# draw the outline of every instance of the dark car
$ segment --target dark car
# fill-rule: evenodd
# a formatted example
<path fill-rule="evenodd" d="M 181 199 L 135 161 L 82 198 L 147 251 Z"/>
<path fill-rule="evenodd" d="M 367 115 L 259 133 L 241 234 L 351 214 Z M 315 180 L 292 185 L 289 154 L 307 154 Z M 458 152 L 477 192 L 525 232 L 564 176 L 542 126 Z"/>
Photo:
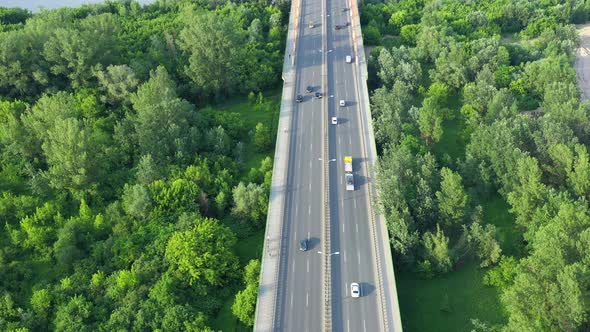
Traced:
<path fill-rule="evenodd" d="M 301 95 L 297 95 L 296 99 L 296 103 L 297 102 L 299 103 L 303 101 L 303 96 Z"/>
<path fill-rule="evenodd" d="M 335 25 L 335 29 L 338 30 L 339 30 L 343 27 L 340 25 Z"/>
<path fill-rule="evenodd" d="M 306 88 L 306 92 L 309 93 L 313 92 L 313 87 L 311 86 L 307 86 Z"/>
<path fill-rule="evenodd" d="M 316 91 L 315 96 L 317 99 L 321 99 L 322 97 L 322 93 L 321 92 L 317 92 Z"/>
<path fill-rule="evenodd" d="M 304 239 L 299 242 L 299 250 L 302 251 L 307 251 L 308 247 L 308 243 L 307 239 Z"/>

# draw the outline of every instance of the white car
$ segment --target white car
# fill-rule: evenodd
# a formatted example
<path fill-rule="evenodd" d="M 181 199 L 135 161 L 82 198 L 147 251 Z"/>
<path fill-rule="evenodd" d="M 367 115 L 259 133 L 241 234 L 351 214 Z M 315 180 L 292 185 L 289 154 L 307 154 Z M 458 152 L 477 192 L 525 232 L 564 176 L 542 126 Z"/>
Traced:
<path fill-rule="evenodd" d="M 348 63 L 352 63 L 352 56 L 348 55 L 345 57 L 345 62 Z"/>
<path fill-rule="evenodd" d="M 333 125 L 337 125 L 338 124 L 338 120 L 337 117 L 332 117 L 331 120 L 331 122 Z"/>
<path fill-rule="evenodd" d="M 360 285 L 357 283 L 351 283 L 351 296 L 354 298 L 358 298 L 361 296 Z"/>
<path fill-rule="evenodd" d="M 339 102 L 339 106 L 341 107 L 345 107 L 346 105 L 346 104 L 345 100 L 340 100 Z"/>

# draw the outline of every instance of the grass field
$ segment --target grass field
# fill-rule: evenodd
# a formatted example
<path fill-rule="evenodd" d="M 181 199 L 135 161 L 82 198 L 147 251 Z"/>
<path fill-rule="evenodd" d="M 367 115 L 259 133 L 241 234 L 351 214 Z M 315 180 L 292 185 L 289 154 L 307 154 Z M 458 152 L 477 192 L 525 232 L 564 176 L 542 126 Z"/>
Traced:
<path fill-rule="evenodd" d="M 420 279 L 416 274 L 409 272 L 402 272 L 396 273 L 397 285 L 403 327 L 405 332 L 469 332 L 472 328 L 470 320 L 476 318 L 490 324 L 498 324 L 503 323 L 504 319 L 496 288 L 484 286 L 482 280 L 485 270 L 480 269 L 476 263 L 466 263 L 465 265 L 444 276 L 428 280 Z"/>
<path fill-rule="evenodd" d="M 237 99 L 222 105 L 215 107 L 215 110 L 239 114 L 248 129 L 252 131 L 259 122 L 264 124 L 269 127 L 274 140 L 276 134 L 280 107 L 281 90 L 268 92 L 262 105 L 251 105 L 246 98 Z M 242 267 L 246 265 L 251 259 L 261 259 L 264 238 L 264 229 L 253 232 L 249 231 L 245 232 L 235 229 L 241 226 L 229 217 L 222 221 L 232 228 L 239 238 L 235 248 L 235 252 L 238 257 Z M 224 304 L 217 316 L 210 323 L 210 327 L 216 331 L 231 332 L 239 332 L 252 331 L 252 329 L 245 326 L 234 316 L 231 310 L 235 295 L 242 287 L 241 283 L 235 287 L 235 290 L 232 295 L 225 299 Z M 267 153 L 260 153 L 256 151 L 251 141 L 247 141 L 246 147 L 245 174 L 251 168 L 255 168 L 260 167 L 260 161 L 268 156 L 273 157 L 274 147 Z"/>
<path fill-rule="evenodd" d="M 255 127 L 259 122 L 269 127 L 274 142 L 276 135 L 278 122 L 278 118 L 280 110 L 281 90 L 269 91 L 264 97 L 264 101 L 262 105 L 251 105 L 246 98 L 240 98 L 219 106 L 214 109 L 226 112 L 236 113 L 240 115 L 247 128 L 253 131 Z M 252 144 L 246 144 L 246 152 L 247 158 L 245 162 L 245 169 L 248 170 L 253 167 L 259 167 L 262 159 L 269 155 L 269 153 L 258 153 Z M 273 158 L 274 146 L 270 154 Z"/>
<path fill-rule="evenodd" d="M 516 226 L 513 215 L 509 213 L 509 206 L 499 194 L 498 194 L 481 202 L 483 209 L 485 221 L 496 226 L 497 231 L 496 235 L 502 249 L 504 255 L 520 257 L 524 252 L 524 246 L 522 234 L 522 231 Z"/>
<path fill-rule="evenodd" d="M 499 302 L 499 295 L 496 288 L 483 285 L 482 279 L 487 269 L 481 269 L 476 262 L 467 262 L 463 266 L 444 276 L 428 280 L 421 279 L 415 274 L 411 272 L 400 272 L 396 274 L 397 284 L 403 324 L 405 331 L 470 331 L 472 327 L 470 321 L 473 317 L 491 325 L 505 323 L 505 317 Z M 484 222 L 496 225 L 497 233 L 497 238 L 505 255 L 516 256 L 521 256 L 524 249 L 522 243 L 522 232 L 515 226 L 514 218 L 509 212 L 509 206 L 499 194 L 481 201 L 484 213 Z"/>

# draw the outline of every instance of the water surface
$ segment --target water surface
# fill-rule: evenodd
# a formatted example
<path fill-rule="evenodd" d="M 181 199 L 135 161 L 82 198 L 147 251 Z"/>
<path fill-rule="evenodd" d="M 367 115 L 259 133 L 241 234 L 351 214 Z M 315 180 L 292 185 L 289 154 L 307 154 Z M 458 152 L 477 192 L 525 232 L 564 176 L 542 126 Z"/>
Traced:
<path fill-rule="evenodd" d="M 34 12 L 38 11 L 41 7 L 49 9 L 57 8 L 62 7 L 76 7 L 80 6 L 84 4 L 99 3 L 105 0 L 0 0 L 0 7 L 19 7 L 28 9 Z M 154 0 L 136 0 L 141 4 L 146 4 L 151 3 L 156 1 Z"/>

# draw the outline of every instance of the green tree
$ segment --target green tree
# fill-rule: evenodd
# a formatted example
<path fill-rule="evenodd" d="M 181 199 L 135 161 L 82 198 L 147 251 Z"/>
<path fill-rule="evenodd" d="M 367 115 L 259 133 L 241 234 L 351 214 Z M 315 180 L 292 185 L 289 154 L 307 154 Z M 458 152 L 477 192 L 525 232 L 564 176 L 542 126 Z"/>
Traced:
<path fill-rule="evenodd" d="M 71 191 L 74 195 L 78 195 L 95 191 L 100 171 L 97 141 L 93 141 L 93 134 L 86 124 L 73 118 L 63 120 L 59 120 L 55 123 L 55 127 L 49 130 L 47 140 L 43 145 L 43 149 L 45 153 L 49 167 L 47 174 L 48 179 L 51 186 L 57 189 L 66 189 Z"/>
<path fill-rule="evenodd" d="M 432 79 L 443 83 L 455 90 L 460 90 L 467 81 L 467 73 L 465 65 L 467 55 L 464 46 L 458 43 L 451 43 L 449 51 L 443 51 L 435 62 L 435 69 L 430 74 Z"/>
<path fill-rule="evenodd" d="M 258 282 L 261 266 L 260 260 L 251 260 L 244 269 L 244 283 L 246 287 L 245 289 L 237 293 L 232 308 L 233 314 L 243 323 L 248 326 L 253 326 L 254 323 L 256 303 L 258 294 Z"/>
<path fill-rule="evenodd" d="M 115 16 L 109 13 L 97 15 L 92 15 L 80 21 L 79 26 L 67 28 L 63 28 L 55 30 L 49 39 L 44 45 L 44 56 L 50 66 L 51 72 L 56 75 L 62 75 L 68 78 L 74 87 L 80 87 L 86 85 L 92 77 L 91 68 L 97 64 L 107 64 L 113 60 L 116 44 L 113 36 L 117 34 L 118 26 Z"/>
<path fill-rule="evenodd" d="M 442 124 L 443 120 L 443 116 L 440 109 L 434 103 L 431 99 L 425 99 L 425 100 L 422 106 L 418 111 L 418 124 L 422 137 L 426 143 L 430 144 L 438 142 L 441 138 L 443 133 L 443 129 Z"/>
<path fill-rule="evenodd" d="M 135 92 L 139 84 L 139 80 L 137 79 L 134 70 L 126 65 L 109 65 L 104 71 L 100 70 L 95 73 L 101 89 L 105 94 L 103 101 L 116 105 L 122 103 L 128 103 L 131 94 Z"/>
<path fill-rule="evenodd" d="M 208 286 L 222 286 L 227 285 L 229 281 L 236 273 L 238 261 L 233 251 L 233 247 L 237 241 L 235 236 L 231 230 L 214 219 L 196 219 L 193 230 L 174 233 L 167 244 L 165 256 L 170 265 L 184 275 L 185 280 L 201 294 L 208 294 Z"/>
<path fill-rule="evenodd" d="M 234 205 L 232 209 L 232 213 L 242 220 L 252 222 L 256 227 L 260 227 L 263 225 L 267 210 L 268 200 L 268 193 L 263 185 L 259 185 L 254 183 L 250 183 L 246 185 L 241 181 L 233 190 L 233 197 Z"/>
<path fill-rule="evenodd" d="M 587 208 L 584 203 L 567 201 L 562 199 L 557 210 L 548 222 L 541 225 L 531 240 L 532 247 L 531 255 L 520 261 L 514 281 L 502 294 L 501 299 L 509 316 L 506 331 L 575 331 L 585 324 L 589 309 L 590 270 L 584 262 L 589 258 L 587 249 L 589 244 L 587 235 L 590 224 L 590 219 Z"/>
<path fill-rule="evenodd" d="M 537 212 L 547 201 L 550 189 L 545 186 L 541 181 L 542 173 L 539 167 L 537 160 L 532 157 L 526 157 L 519 160 L 517 169 L 518 183 L 514 191 L 510 192 L 507 197 L 507 201 L 512 207 L 511 211 L 515 214 L 517 223 L 525 227 L 530 231 L 534 233 L 542 220 L 536 217 Z"/>
<path fill-rule="evenodd" d="M 271 139 L 271 132 L 267 126 L 259 122 L 255 128 L 254 136 L 253 140 L 255 145 L 259 152 L 263 152 L 268 151 L 272 144 Z"/>
<path fill-rule="evenodd" d="M 240 60 L 241 52 L 245 47 L 245 33 L 233 16 L 220 16 L 213 13 L 202 12 L 197 14 L 191 13 L 185 17 L 187 24 L 180 34 L 181 45 L 189 54 L 189 65 L 185 68 L 186 73 L 205 94 L 215 94 L 230 93 L 238 88 L 238 80 L 239 74 L 237 64 Z"/>
<path fill-rule="evenodd" d="M 141 155 L 151 155 L 156 165 L 165 165 L 174 161 L 181 161 L 188 157 L 191 142 L 189 118 L 194 106 L 182 99 L 178 98 L 174 81 L 170 77 L 164 67 L 159 67 L 152 72 L 148 81 L 139 87 L 138 92 L 130 97 L 136 113 L 131 117 L 137 136 Z"/>
<path fill-rule="evenodd" d="M 157 180 L 161 178 L 159 167 L 156 164 L 150 154 L 142 155 L 139 162 L 137 166 L 136 178 L 139 184 L 148 185 Z"/>
<path fill-rule="evenodd" d="M 474 220 L 468 227 L 463 224 L 463 230 L 466 235 L 468 244 L 475 252 L 475 253 L 481 262 L 479 267 L 488 267 L 491 265 L 498 263 L 501 257 L 502 250 L 496 239 L 496 228 L 493 224 L 482 225 L 481 207 L 478 206 L 475 213 Z"/>
<path fill-rule="evenodd" d="M 444 234 L 443 230 L 437 225 L 437 229 L 436 233 L 427 232 L 423 234 L 423 240 L 424 258 L 429 261 L 436 272 L 441 273 L 448 273 L 452 268 L 451 254 L 448 246 L 449 240 Z"/>
<path fill-rule="evenodd" d="M 77 295 L 68 299 L 67 303 L 58 306 L 55 316 L 54 323 L 56 329 L 62 331 L 73 332 L 77 331 L 79 332 L 92 331 L 92 325 L 90 319 L 92 311 L 92 303 L 87 300 L 83 295 Z"/>
<path fill-rule="evenodd" d="M 250 327 L 254 325 L 254 317 L 258 292 L 258 285 L 249 285 L 243 290 L 238 292 L 232 305 L 232 313 L 244 324 Z"/>
<path fill-rule="evenodd" d="M 463 188 L 462 179 L 460 175 L 445 167 L 441 168 L 441 177 L 442 179 L 440 184 L 441 190 L 436 192 L 441 219 L 447 226 L 453 226 L 462 224 L 468 205 L 469 199 Z"/>
<path fill-rule="evenodd" d="M 126 184 L 124 188 L 124 193 L 122 198 L 123 202 L 123 207 L 128 214 L 134 217 L 141 218 L 146 218 L 149 214 L 151 210 L 152 206 L 152 201 L 148 190 L 145 186 L 141 184 L 131 185 Z"/>
<path fill-rule="evenodd" d="M 515 276 L 517 275 L 517 271 L 518 261 L 514 257 L 510 256 L 502 256 L 498 265 L 489 270 L 484 276 L 483 283 L 486 285 L 498 287 L 502 291 L 504 290 L 513 284 Z"/>

